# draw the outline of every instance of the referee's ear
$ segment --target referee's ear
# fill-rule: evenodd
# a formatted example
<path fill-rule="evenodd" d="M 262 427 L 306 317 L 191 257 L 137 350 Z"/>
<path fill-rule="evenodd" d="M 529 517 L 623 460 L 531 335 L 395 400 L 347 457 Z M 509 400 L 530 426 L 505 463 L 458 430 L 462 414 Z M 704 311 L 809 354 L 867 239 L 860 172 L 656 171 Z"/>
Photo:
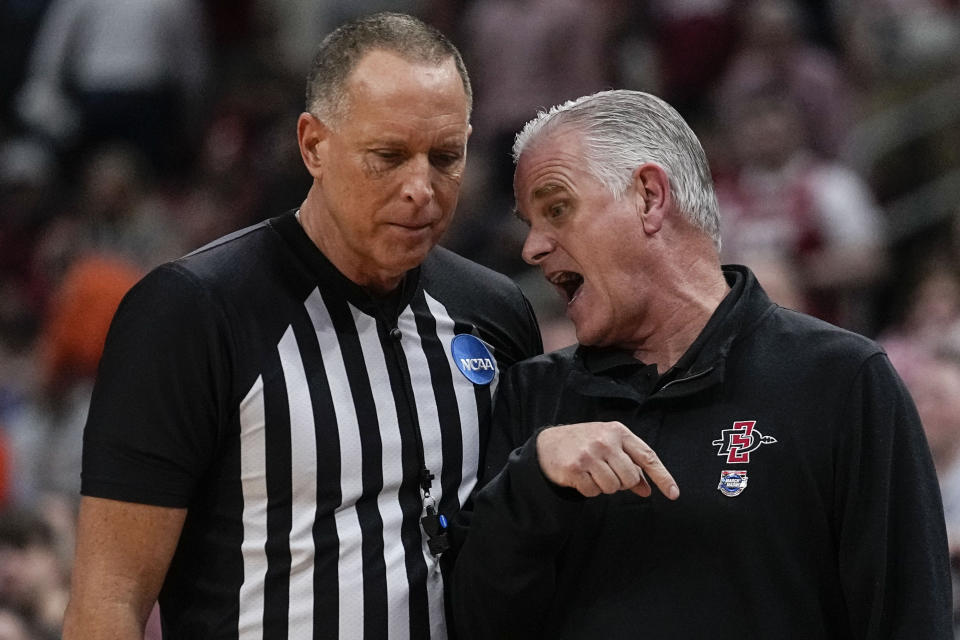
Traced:
<path fill-rule="evenodd" d="M 309 112 L 304 112 L 298 117 L 297 130 L 298 143 L 302 159 L 308 171 L 314 179 L 319 179 L 322 173 L 323 163 L 329 131 L 328 127 L 324 123 Z"/>

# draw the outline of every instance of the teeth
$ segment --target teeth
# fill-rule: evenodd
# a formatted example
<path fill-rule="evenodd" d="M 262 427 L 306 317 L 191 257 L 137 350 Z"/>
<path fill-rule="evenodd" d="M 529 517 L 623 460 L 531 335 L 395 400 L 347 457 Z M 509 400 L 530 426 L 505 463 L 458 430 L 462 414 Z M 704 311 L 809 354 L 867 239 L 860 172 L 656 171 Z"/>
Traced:
<path fill-rule="evenodd" d="M 565 272 L 559 272 L 549 278 L 550 282 L 563 290 L 569 302 L 575 297 L 576 293 L 584 281 L 582 275 L 574 272 Z"/>
<path fill-rule="evenodd" d="M 550 281 L 554 284 L 561 285 L 574 280 L 582 281 L 582 276 L 573 272 L 567 272 L 559 272 L 550 278 Z"/>

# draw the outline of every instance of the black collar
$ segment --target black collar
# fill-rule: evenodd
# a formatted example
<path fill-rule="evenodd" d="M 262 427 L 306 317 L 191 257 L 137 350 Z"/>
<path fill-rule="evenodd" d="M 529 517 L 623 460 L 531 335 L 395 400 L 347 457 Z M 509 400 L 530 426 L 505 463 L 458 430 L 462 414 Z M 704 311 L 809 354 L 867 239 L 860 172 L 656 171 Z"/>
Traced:
<path fill-rule="evenodd" d="M 760 286 L 752 272 L 746 267 L 738 265 L 725 265 L 722 271 L 731 288 L 712 315 L 706 326 L 676 364 L 656 380 L 651 391 L 664 398 L 685 395 L 715 385 L 723 380 L 724 362 L 733 344 L 750 331 L 757 322 L 775 307 Z M 649 379 L 651 366 L 633 358 L 631 353 L 616 349 L 579 346 L 574 357 L 581 365 L 581 370 L 591 376 L 601 376 L 625 382 L 632 377 L 635 381 L 640 374 Z M 593 384 L 582 390 L 589 394 Z"/>
<path fill-rule="evenodd" d="M 742 295 L 746 278 L 744 274 L 734 270 L 724 271 L 730 290 L 712 314 L 705 327 L 671 370 L 675 369 L 684 372 L 689 370 L 712 337 L 723 324 L 736 302 Z M 612 347 L 599 347 L 579 346 L 576 355 L 581 358 L 586 369 L 594 374 L 615 373 L 616 369 L 623 367 L 647 366 L 633 356 L 630 352 Z"/>
<path fill-rule="evenodd" d="M 419 284 L 420 266 L 407 272 L 397 289 L 383 296 L 376 295 L 352 281 L 339 271 L 311 240 L 295 217 L 296 210 L 291 210 L 283 214 L 269 220 L 268 224 L 286 241 L 293 251 L 305 264 L 320 286 L 325 289 L 332 289 L 360 310 L 371 315 L 382 315 L 388 320 L 395 320 L 399 314 L 410 302 L 416 293 Z"/>

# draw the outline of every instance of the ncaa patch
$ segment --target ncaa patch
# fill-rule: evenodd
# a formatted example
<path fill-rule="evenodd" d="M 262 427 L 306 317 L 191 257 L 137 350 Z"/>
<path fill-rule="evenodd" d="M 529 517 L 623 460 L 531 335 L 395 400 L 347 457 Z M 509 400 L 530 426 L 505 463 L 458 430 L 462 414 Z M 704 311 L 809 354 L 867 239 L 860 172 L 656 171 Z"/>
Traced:
<path fill-rule="evenodd" d="M 733 497 L 739 495 L 746 487 L 748 482 L 747 471 L 743 470 L 722 470 L 718 489 L 722 494 L 728 497 Z"/>
<path fill-rule="evenodd" d="M 451 342 L 451 355 L 454 362 L 463 375 L 474 384 L 486 385 L 492 382 L 496 374 L 496 362 L 485 344 L 473 334 L 457 334 Z"/>

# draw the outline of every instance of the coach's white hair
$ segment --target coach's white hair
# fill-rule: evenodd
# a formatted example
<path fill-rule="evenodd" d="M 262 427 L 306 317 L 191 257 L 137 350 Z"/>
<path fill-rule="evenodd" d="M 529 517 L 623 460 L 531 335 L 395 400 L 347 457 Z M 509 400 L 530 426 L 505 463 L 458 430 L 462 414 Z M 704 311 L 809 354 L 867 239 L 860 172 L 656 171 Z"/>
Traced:
<path fill-rule="evenodd" d="M 585 166 L 589 172 L 608 188 L 616 199 L 620 199 L 629 187 L 634 169 L 647 162 L 652 162 L 662 167 L 668 176 L 673 196 L 681 213 L 693 224 L 711 237 L 719 251 L 720 246 L 719 211 L 710 171 L 704 151 L 697 137 L 677 111 L 661 99 L 643 92 L 626 90 L 610 90 L 582 97 L 540 112 L 517 134 L 513 149 L 514 162 L 518 161 L 524 150 L 533 146 L 538 139 L 556 132 L 562 128 L 570 128 L 580 133 L 586 148 Z"/>

